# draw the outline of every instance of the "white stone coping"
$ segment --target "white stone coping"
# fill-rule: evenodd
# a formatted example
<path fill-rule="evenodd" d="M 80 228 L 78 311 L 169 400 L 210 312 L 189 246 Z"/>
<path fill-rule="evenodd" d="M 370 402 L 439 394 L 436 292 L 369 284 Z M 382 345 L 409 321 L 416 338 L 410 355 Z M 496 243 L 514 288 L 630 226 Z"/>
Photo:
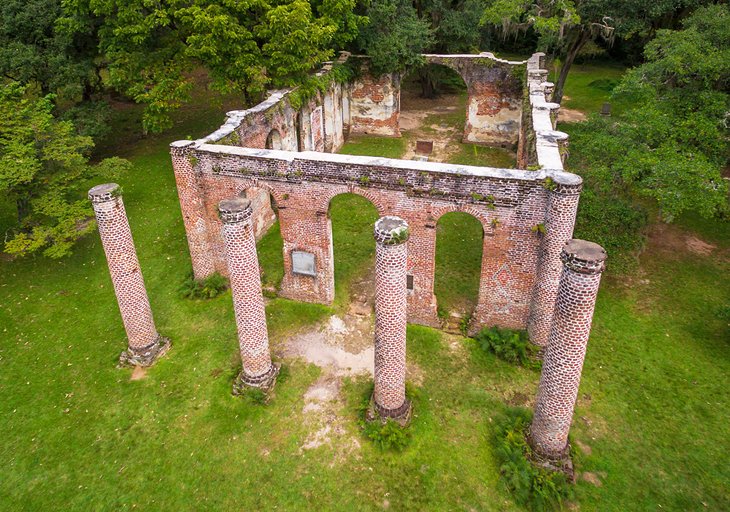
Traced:
<path fill-rule="evenodd" d="M 509 179 L 538 180 L 545 178 L 540 172 L 447 164 L 434 162 L 392 159 L 313 152 L 292 152 L 276 150 L 266 150 L 211 144 L 233 133 L 247 116 L 266 111 L 281 102 L 293 89 L 285 89 L 271 92 L 266 100 L 248 109 L 228 111 L 225 123 L 216 131 L 200 139 L 193 141 L 174 141 L 170 147 L 186 147 L 192 145 L 201 150 L 216 153 L 269 158 L 292 161 L 298 158 L 313 161 L 328 161 L 336 163 L 350 163 L 360 165 L 385 166 L 394 168 Z M 551 178 L 561 183 L 571 184 L 570 180 L 562 181 L 567 176 L 577 176 L 564 171 L 558 142 L 567 140 L 568 134 L 553 129 L 551 111 L 559 109 L 560 104 L 545 101 L 544 88 L 548 83 L 539 78 L 537 71 L 546 71 L 539 68 L 540 57 L 545 54 L 537 52 L 526 61 L 510 61 L 498 58 L 492 52 L 483 52 L 479 54 L 421 54 L 427 58 L 488 58 L 497 62 L 513 65 L 527 64 L 529 97 L 531 108 L 532 128 L 535 133 L 536 152 L 538 164 L 542 170 L 558 171 L 561 176 L 551 174 Z"/>
<path fill-rule="evenodd" d="M 196 145 L 198 151 L 225 156 L 226 155 L 284 161 L 291 164 L 296 160 L 337 164 L 381 167 L 385 167 L 397 170 L 406 170 L 439 174 L 453 174 L 467 176 L 524 181 L 539 181 L 549 177 L 558 183 L 566 185 L 578 185 L 583 182 L 579 175 L 564 172 L 560 169 L 543 169 L 536 171 L 470 166 L 435 162 L 395 159 L 376 157 L 307 151 L 297 152 L 278 150 L 261 149 L 211 144 Z M 180 141 L 182 146 L 190 145 L 193 141 Z"/>
<path fill-rule="evenodd" d="M 490 52 L 482 52 L 478 54 L 421 54 L 422 57 L 429 58 L 445 58 L 449 59 L 460 58 L 469 58 L 473 59 L 484 58 L 488 58 L 496 62 L 512 65 L 520 65 L 528 63 L 530 60 L 514 61 L 499 58 Z"/>

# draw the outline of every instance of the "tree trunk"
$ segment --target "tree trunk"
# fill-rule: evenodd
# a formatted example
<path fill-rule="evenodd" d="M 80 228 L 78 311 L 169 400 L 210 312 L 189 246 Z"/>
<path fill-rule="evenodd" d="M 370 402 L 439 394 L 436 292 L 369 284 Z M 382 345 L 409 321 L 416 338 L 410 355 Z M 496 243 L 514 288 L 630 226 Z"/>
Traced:
<path fill-rule="evenodd" d="M 435 98 L 437 94 L 434 78 L 428 66 L 423 66 L 418 70 L 420 85 L 421 83 L 422 92 L 421 96 L 424 98 L 431 99 Z"/>
<path fill-rule="evenodd" d="M 18 221 L 21 225 L 24 220 L 31 212 L 30 204 L 30 200 L 27 196 L 23 196 L 16 199 L 16 205 Z"/>
<path fill-rule="evenodd" d="M 552 98 L 552 102 L 559 103 L 562 101 L 565 83 L 569 72 L 574 60 L 578 53 L 590 38 L 590 34 L 588 31 L 581 29 L 569 47 L 564 61 L 562 65 L 558 79 L 556 83 Z"/>

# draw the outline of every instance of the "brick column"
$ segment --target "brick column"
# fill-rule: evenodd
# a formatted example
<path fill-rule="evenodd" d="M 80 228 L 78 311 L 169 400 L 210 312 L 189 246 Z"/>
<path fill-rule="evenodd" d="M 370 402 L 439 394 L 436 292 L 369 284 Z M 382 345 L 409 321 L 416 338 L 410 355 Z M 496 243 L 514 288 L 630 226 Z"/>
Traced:
<path fill-rule="evenodd" d="M 124 206 L 121 195 L 121 187 L 113 182 L 93 187 L 88 194 L 94 210 L 112 281 L 128 340 L 128 347 L 120 356 L 120 366 L 150 366 L 170 348 L 170 341 L 157 333 L 152 313 Z"/>
<path fill-rule="evenodd" d="M 545 347 L 549 336 L 562 267 L 560 256 L 564 243 L 572 238 L 582 184 L 581 177 L 561 173 L 560 177 L 552 178 L 547 182 L 551 188 L 548 193 L 548 202 L 545 225 L 545 231 L 540 247 L 536 281 L 534 286 L 528 323 L 528 333 L 531 341 L 539 346 Z"/>
<path fill-rule="evenodd" d="M 406 361 L 407 291 L 406 286 L 408 224 L 401 217 L 387 216 L 379 219 L 375 224 L 374 235 L 376 242 L 375 283 L 375 325 L 374 386 L 373 401 L 375 410 L 381 419 L 388 418 L 405 421 L 410 418 L 411 406 L 405 395 Z"/>
<path fill-rule="evenodd" d="M 190 253 L 193 272 L 195 279 L 202 279 L 209 276 L 215 272 L 214 253 L 208 238 L 208 226 L 203 199 L 195 168 L 198 162 L 194 154 L 194 142 L 187 140 L 172 142 L 170 147 L 172 162 L 181 209 L 184 224 Z"/>
<path fill-rule="evenodd" d="M 583 363 L 602 271 L 605 267 L 606 251 L 597 244 L 581 240 L 569 240 L 564 246 L 561 256 L 563 267 L 553 322 L 545 355 L 535 408 L 535 413 L 530 432 L 531 443 L 537 452 L 550 458 L 559 459 L 567 453 L 568 436 L 578 391 Z"/>
<path fill-rule="evenodd" d="M 219 202 L 220 217 L 223 223 L 222 231 L 237 326 L 239 344 L 242 363 L 242 369 L 234 385 L 233 392 L 238 395 L 247 387 L 255 387 L 269 391 L 273 386 L 279 371 L 279 366 L 272 364 L 270 353 L 264 302 L 261 285 L 255 238 L 251 221 L 252 209 L 249 200 L 241 196 Z"/>

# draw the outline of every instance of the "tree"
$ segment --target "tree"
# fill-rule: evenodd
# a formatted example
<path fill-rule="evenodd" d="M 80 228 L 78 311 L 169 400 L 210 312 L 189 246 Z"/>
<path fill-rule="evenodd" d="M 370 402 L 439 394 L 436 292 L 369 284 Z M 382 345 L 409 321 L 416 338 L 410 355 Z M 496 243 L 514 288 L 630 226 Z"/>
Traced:
<path fill-rule="evenodd" d="M 94 145 L 89 137 L 78 135 L 72 123 L 55 119 L 52 114 L 54 99 L 50 96 L 33 99 L 26 98 L 26 88 L 13 82 L 0 86 L 0 193 L 16 203 L 17 209 L 17 224 L 13 233 L 6 233 L 5 251 L 14 254 L 27 254 L 43 249 L 44 254 L 51 257 L 59 257 L 69 254 L 74 243 L 95 227 L 90 221 L 91 210 L 87 199 L 72 199 L 81 195 L 77 188 L 81 180 L 100 174 L 109 176 L 129 168 L 129 162 L 118 158 L 107 159 L 96 166 L 90 166 L 86 155 Z"/>
<path fill-rule="evenodd" d="M 505 35 L 532 27 L 541 37 L 541 46 L 557 48 L 559 54 L 562 58 L 562 65 L 553 94 L 553 100 L 558 103 L 562 100 L 564 88 L 570 68 L 581 49 L 590 41 L 601 39 L 610 45 L 617 36 L 625 39 L 637 36 L 650 37 L 656 27 L 656 23 L 671 14 L 704 3 L 700 0 L 656 0 L 649 2 L 642 0 L 498 0 L 484 11 L 482 23 L 500 26 Z"/>
<path fill-rule="evenodd" d="M 427 23 L 418 17 L 416 11 L 409 0 L 374 0 L 367 11 L 369 22 L 367 26 L 362 29 L 358 41 L 360 46 L 371 58 L 370 69 L 375 74 L 395 72 L 403 72 L 412 67 L 421 65 L 423 61 L 422 54 L 433 41 L 433 35 Z"/>
<path fill-rule="evenodd" d="M 0 73 L 7 79 L 28 85 L 37 86 L 42 96 L 53 93 L 67 99 L 81 98 L 90 99 L 91 95 L 101 84 L 100 69 L 96 62 L 98 55 L 93 35 L 79 31 L 75 35 L 57 29 L 56 22 L 61 15 L 61 0 L 4 0 L 0 6 Z"/>
<path fill-rule="evenodd" d="M 571 146 L 585 158 L 593 180 L 605 187 L 616 188 L 655 200 L 664 221 L 670 222 L 684 211 L 691 210 L 707 216 L 727 210 L 727 184 L 720 174 L 728 159 L 728 125 L 730 105 L 730 9 L 725 5 L 714 5 L 699 9 L 685 21 L 683 30 L 660 30 L 645 50 L 646 63 L 628 72 L 614 92 L 614 98 L 631 107 L 617 117 L 605 118 L 594 116 L 574 132 Z"/>
<path fill-rule="evenodd" d="M 333 56 L 335 51 L 354 38 L 363 19 L 354 12 L 356 0 L 287 0 L 271 2 L 267 0 L 238 1 L 192 0 L 150 2 L 146 0 L 65 0 L 64 5 L 64 18 L 58 22 L 71 30 L 87 31 L 90 24 L 98 23 L 99 49 L 107 60 L 110 84 L 145 105 L 143 124 L 146 131 L 159 131 L 171 125 L 169 114 L 189 99 L 193 72 L 201 67 L 208 72 L 214 89 L 224 93 L 237 92 L 251 99 L 258 98 L 267 87 L 285 87 L 299 84 L 315 66 Z"/>

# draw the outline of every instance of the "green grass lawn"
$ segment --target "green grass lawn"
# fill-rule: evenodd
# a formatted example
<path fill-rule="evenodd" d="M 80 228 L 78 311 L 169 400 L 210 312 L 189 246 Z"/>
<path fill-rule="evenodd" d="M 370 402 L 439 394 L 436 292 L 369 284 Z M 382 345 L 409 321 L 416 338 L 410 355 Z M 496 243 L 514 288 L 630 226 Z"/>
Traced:
<path fill-rule="evenodd" d="M 135 168 L 120 181 L 158 329 L 173 340 L 173 349 L 139 381 L 130 381 L 131 371 L 114 368 L 126 340 L 97 234 L 81 242 L 73 256 L 56 262 L 42 257 L 0 261 L 0 437 L 0 510 L 240 510 L 249 508 L 291 510 L 519 510 L 499 483 L 499 469 L 490 443 L 494 418 L 509 405 L 531 405 L 540 374 L 506 364 L 479 350 L 472 341 L 414 325 L 408 328 L 408 358 L 417 371 L 409 376 L 417 385 L 412 443 L 401 453 L 382 453 L 358 433 L 357 410 L 369 388 L 364 378 L 345 382 L 344 441 L 305 452 L 299 448 L 312 430 L 302 413 L 303 395 L 320 373 L 315 366 L 289 362 L 271 404 L 264 408 L 230 396 L 231 383 L 240 365 L 230 292 L 210 301 L 182 300 L 177 289 L 191 268 L 167 147 L 169 141 L 192 133 L 197 136 L 221 122 L 221 114 L 202 109 L 186 115 L 173 132 L 141 142 L 128 154 Z M 728 510 L 730 469 L 726 462 L 730 432 L 727 421 L 730 324 L 717 312 L 730 304 L 730 229 L 727 223 L 702 221 L 689 216 L 672 232 L 678 241 L 692 234 L 717 247 L 707 256 L 694 255 L 662 238 L 650 242 L 640 261 L 640 274 L 623 277 L 607 272 L 600 292 L 573 429 L 573 440 L 591 448 L 577 457 L 577 469 L 599 475 L 601 488 L 580 480 L 575 486 L 581 511 Z M 361 199 L 346 195 L 335 198 L 331 207 L 339 297 L 372 257 L 372 212 Z M 275 347 L 293 330 L 314 324 L 333 312 L 332 308 L 277 299 L 267 306 L 270 337 Z M 274 231 L 258 245 L 266 279 L 275 283 L 276 236 Z M 0 206 L 0 226 L 5 230 L 13 212 L 9 204 Z M 354 438 L 361 448 L 350 451 Z"/>
<path fill-rule="evenodd" d="M 448 159 L 448 163 L 463 165 L 484 166 L 499 168 L 506 168 L 508 169 L 516 167 L 516 161 L 514 153 L 506 149 L 500 148 L 482 146 L 462 143 L 460 146 L 459 151 Z"/>
<path fill-rule="evenodd" d="M 451 312 L 457 312 L 463 314 L 472 314 L 478 298 L 482 255 L 483 229 L 481 222 L 469 214 L 460 212 L 452 212 L 444 215 L 438 220 L 436 244 L 436 266 L 434 292 L 437 298 L 439 309 L 442 315 Z"/>
<path fill-rule="evenodd" d="M 358 134 L 352 134 L 338 152 L 342 154 L 370 156 L 399 159 L 406 152 L 408 140 L 408 137 L 388 137 L 372 135 Z"/>
<path fill-rule="evenodd" d="M 576 64 L 572 66 L 566 82 L 562 105 L 568 108 L 582 111 L 587 114 L 600 112 L 603 104 L 609 101 L 612 90 L 618 83 L 626 68 L 618 64 L 600 62 L 592 64 Z M 557 79 L 557 71 L 549 67 L 550 71 L 550 78 L 554 83 Z M 623 107 L 619 104 L 612 104 L 612 111 L 616 111 Z"/>

